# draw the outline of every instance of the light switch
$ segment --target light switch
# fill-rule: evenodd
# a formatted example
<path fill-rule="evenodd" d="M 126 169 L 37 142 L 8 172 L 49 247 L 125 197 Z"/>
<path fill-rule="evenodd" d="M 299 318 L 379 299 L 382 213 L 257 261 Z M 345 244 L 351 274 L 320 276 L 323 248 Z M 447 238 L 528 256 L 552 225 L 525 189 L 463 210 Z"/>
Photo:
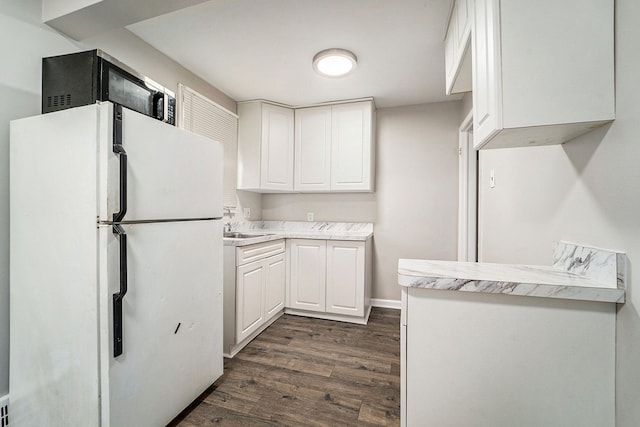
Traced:
<path fill-rule="evenodd" d="M 251 214 L 251 212 L 250 208 L 243 208 L 243 214 L 244 218 L 250 218 Z"/>
<path fill-rule="evenodd" d="M 491 169 L 490 172 L 489 182 L 490 188 L 495 188 L 496 184 L 495 179 L 495 173 L 494 169 Z"/>

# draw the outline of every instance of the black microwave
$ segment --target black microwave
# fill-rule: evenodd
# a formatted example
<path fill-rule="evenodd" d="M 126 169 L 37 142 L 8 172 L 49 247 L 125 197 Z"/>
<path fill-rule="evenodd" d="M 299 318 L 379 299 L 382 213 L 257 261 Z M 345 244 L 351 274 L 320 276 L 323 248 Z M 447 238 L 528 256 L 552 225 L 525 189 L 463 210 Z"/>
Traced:
<path fill-rule="evenodd" d="M 43 58 L 42 63 L 42 113 L 46 113 L 95 103 L 97 101 L 110 101 L 175 126 L 175 116 L 176 102 L 174 93 L 135 71 L 100 50 L 92 50 L 65 55 Z"/>

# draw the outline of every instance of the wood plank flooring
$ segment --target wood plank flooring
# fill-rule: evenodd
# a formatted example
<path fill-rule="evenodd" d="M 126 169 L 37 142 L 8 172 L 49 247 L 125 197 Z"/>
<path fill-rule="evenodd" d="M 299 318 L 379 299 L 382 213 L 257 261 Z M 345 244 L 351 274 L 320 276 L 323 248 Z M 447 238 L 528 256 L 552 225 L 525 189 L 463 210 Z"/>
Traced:
<path fill-rule="evenodd" d="M 232 359 L 225 359 L 224 375 L 197 400 L 171 423 L 171 427 L 247 426 L 400 426 L 400 310 L 374 308 L 366 326 L 287 315 L 280 318 Z"/>

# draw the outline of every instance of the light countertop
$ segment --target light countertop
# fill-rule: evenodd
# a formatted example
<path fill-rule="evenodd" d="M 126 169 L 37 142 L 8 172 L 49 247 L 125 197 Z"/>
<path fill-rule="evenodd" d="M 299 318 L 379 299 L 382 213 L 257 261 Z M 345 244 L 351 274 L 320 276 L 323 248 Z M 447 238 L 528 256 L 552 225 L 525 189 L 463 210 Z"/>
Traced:
<path fill-rule="evenodd" d="M 398 266 L 398 282 L 400 286 L 416 288 L 500 294 L 622 303 L 626 300 L 624 286 L 626 274 L 626 266 L 624 254 L 579 246 L 560 242 L 555 250 L 553 266 L 543 266 L 422 260 L 408 259 L 400 259 Z"/>
<path fill-rule="evenodd" d="M 248 234 L 268 234 L 263 236 L 258 236 L 251 238 L 224 238 L 224 246 L 243 246 L 286 238 L 329 240 L 365 241 L 373 236 L 373 225 L 369 223 L 353 223 L 319 222 L 273 221 L 253 221 L 251 222 L 243 222 L 232 224 L 232 230 Z"/>

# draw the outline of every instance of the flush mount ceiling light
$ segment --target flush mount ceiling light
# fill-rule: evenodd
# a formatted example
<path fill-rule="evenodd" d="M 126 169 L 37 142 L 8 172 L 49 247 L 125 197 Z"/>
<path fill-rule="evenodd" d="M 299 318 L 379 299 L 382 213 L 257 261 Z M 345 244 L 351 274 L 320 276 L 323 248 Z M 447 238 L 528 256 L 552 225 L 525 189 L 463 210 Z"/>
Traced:
<path fill-rule="evenodd" d="M 354 71 L 357 65 L 357 57 L 351 52 L 345 49 L 331 48 L 322 51 L 316 54 L 313 59 L 313 69 L 319 74 L 326 77 L 340 77 L 345 76 Z"/>

